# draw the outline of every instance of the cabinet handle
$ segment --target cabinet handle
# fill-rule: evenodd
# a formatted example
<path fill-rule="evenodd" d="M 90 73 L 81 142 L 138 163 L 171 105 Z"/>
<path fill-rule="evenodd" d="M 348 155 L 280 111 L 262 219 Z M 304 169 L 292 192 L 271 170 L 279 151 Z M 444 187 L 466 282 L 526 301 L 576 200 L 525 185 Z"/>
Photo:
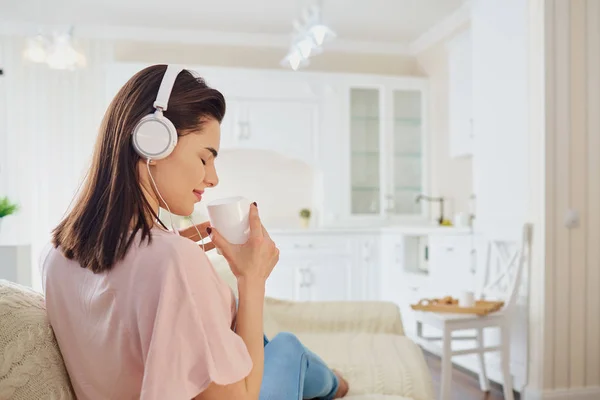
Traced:
<path fill-rule="evenodd" d="M 448 252 L 453 252 L 454 250 L 454 248 L 452 247 L 447 247 L 446 250 Z"/>
<path fill-rule="evenodd" d="M 309 279 L 306 285 L 307 287 L 311 287 L 313 285 L 314 281 L 314 276 L 312 271 L 310 268 L 306 268 L 306 272 Z"/>
<path fill-rule="evenodd" d="M 298 270 L 301 276 L 301 281 L 299 286 L 302 288 L 307 287 L 311 287 L 314 282 L 314 277 L 312 272 L 310 268 L 301 268 Z"/>
<path fill-rule="evenodd" d="M 301 277 L 301 281 L 299 285 L 301 288 L 306 287 L 305 274 L 305 268 L 300 268 L 298 271 Z"/>
<path fill-rule="evenodd" d="M 237 136 L 238 140 L 243 140 L 244 138 L 244 123 L 242 122 L 238 122 L 237 124 L 238 128 L 238 132 L 239 132 Z"/>
<path fill-rule="evenodd" d="M 388 195 L 387 197 L 386 195 L 386 207 L 385 212 L 388 213 L 394 212 L 395 208 L 395 202 L 392 196 Z"/>
<path fill-rule="evenodd" d="M 245 124 L 246 130 L 245 139 L 250 139 L 251 134 L 250 131 L 250 126 L 249 122 L 246 122 Z"/>
<path fill-rule="evenodd" d="M 240 133 L 239 132 L 238 139 L 241 140 L 246 140 L 250 139 L 249 128 L 249 123 L 247 122 L 238 122 L 239 129 Z"/>
<path fill-rule="evenodd" d="M 363 246 L 363 261 L 368 261 L 370 260 L 371 250 L 371 245 L 369 242 L 365 242 Z"/>
<path fill-rule="evenodd" d="M 307 244 L 308 245 L 303 245 L 295 243 L 293 247 L 296 249 L 300 249 L 305 248 L 311 249 L 315 246 L 311 243 Z"/>

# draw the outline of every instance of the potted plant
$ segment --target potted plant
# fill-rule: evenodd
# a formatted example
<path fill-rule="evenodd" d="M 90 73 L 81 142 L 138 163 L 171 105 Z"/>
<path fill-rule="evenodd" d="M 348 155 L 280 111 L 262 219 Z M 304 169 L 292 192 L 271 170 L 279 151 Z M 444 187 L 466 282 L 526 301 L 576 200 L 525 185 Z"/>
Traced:
<path fill-rule="evenodd" d="M 306 208 L 304 208 L 300 210 L 299 214 L 301 221 L 301 223 L 304 228 L 308 228 L 310 223 L 311 212 L 310 209 Z"/>
<path fill-rule="evenodd" d="M 8 198 L 9 197 L 0 197 L 0 225 L 1 227 L 2 219 L 5 217 L 15 213 L 18 209 L 18 205 L 16 203 L 12 203 Z"/>

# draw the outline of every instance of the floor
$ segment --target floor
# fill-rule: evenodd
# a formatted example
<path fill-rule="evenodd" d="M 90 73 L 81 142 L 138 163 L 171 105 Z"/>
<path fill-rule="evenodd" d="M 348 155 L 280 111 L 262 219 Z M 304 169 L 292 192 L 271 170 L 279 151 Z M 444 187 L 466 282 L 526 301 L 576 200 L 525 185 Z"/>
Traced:
<path fill-rule="evenodd" d="M 491 383 L 492 388 L 489 393 L 482 392 L 479 387 L 479 383 L 477 377 L 461 369 L 455 367 L 452 374 L 452 400 L 503 400 L 504 398 L 501 387 L 495 383 Z M 425 357 L 431 372 L 436 392 L 439 397 L 439 392 L 441 380 L 441 361 L 438 356 L 425 352 Z M 515 400 L 519 400 L 519 395 L 515 392 Z"/>

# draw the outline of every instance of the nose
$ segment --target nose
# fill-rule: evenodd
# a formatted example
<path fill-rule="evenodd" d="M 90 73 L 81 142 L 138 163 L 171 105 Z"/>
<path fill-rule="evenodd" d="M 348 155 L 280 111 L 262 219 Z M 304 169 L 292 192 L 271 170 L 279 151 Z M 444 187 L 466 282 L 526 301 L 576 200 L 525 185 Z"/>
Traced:
<path fill-rule="evenodd" d="M 219 179 L 215 169 L 213 167 L 211 170 L 206 173 L 204 181 L 206 185 L 206 186 L 211 188 L 217 186 L 219 182 Z"/>

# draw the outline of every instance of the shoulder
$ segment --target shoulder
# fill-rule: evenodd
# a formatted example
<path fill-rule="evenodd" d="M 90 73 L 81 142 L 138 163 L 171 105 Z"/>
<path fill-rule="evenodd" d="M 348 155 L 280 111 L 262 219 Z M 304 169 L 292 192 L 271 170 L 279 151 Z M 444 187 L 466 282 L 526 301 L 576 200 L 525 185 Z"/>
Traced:
<path fill-rule="evenodd" d="M 189 239 L 167 232 L 153 230 L 151 240 L 140 244 L 137 250 L 137 254 L 134 258 L 134 263 L 144 270 L 144 274 L 164 278 L 168 276 L 175 276 L 179 278 L 187 279 L 190 274 L 201 274 L 210 264 L 206 255 L 196 243 Z"/>
<path fill-rule="evenodd" d="M 189 239 L 175 234 L 154 229 L 152 232 L 152 237 L 150 243 L 141 245 L 145 245 L 152 250 L 152 253 L 159 253 L 153 255 L 161 255 L 179 258 L 178 256 L 183 254 L 188 255 L 204 256 L 204 253 L 196 243 Z"/>
<path fill-rule="evenodd" d="M 60 247 L 56 247 L 50 242 L 48 242 L 41 251 L 38 260 L 38 270 L 40 274 L 42 290 L 45 294 L 46 290 L 46 284 L 49 276 L 51 277 L 56 275 L 63 276 L 64 274 L 63 270 L 68 270 L 68 268 L 75 266 L 79 266 L 78 263 L 65 257 Z"/>

